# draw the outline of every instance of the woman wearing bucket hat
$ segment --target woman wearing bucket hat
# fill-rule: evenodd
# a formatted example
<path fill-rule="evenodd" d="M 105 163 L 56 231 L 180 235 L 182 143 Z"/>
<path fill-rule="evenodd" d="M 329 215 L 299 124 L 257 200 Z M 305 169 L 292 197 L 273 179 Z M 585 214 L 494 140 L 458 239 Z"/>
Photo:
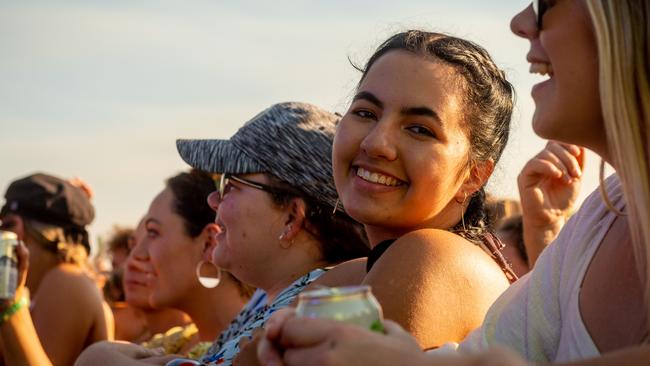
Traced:
<path fill-rule="evenodd" d="M 337 197 L 331 172 L 331 146 L 338 117 L 315 106 L 303 103 L 279 103 L 265 110 L 249 121 L 229 140 L 178 140 L 177 145 L 181 157 L 193 167 L 209 172 L 221 174 L 217 189 L 207 200 L 217 212 L 216 223 L 219 227 L 212 259 L 217 266 L 229 271 L 243 282 L 258 288 L 246 306 L 219 337 L 201 360 L 205 364 L 230 365 L 239 351 L 240 342 L 249 340 L 255 330 L 263 326 L 272 313 L 291 304 L 299 292 L 324 273 L 326 267 L 351 259 L 367 255 L 368 249 L 362 227 L 336 208 Z M 80 364 L 92 364 L 98 362 L 120 364 L 145 364 L 133 359 L 156 354 L 130 345 L 104 343 L 90 349 L 80 359 Z"/>
<path fill-rule="evenodd" d="M 104 302 L 95 281 L 91 278 L 87 260 L 90 247 L 85 227 L 94 219 L 94 210 L 87 191 L 68 181 L 46 174 L 34 174 L 11 183 L 5 194 L 5 204 L 0 213 L 2 230 L 14 232 L 23 243 L 17 247 L 19 263 L 19 284 L 15 298 L 3 301 L 0 335 L 6 365 L 71 365 L 84 348 L 95 342 L 113 338 L 112 316 L 108 307 Z M 31 296 L 31 303 L 27 291 Z"/>

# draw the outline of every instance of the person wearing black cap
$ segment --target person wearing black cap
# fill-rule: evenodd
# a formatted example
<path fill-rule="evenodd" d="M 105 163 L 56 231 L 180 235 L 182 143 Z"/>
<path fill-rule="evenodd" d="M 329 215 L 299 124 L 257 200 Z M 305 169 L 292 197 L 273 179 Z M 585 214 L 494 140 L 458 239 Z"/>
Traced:
<path fill-rule="evenodd" d="M 94 218 L 94 209 L 90 201 L 89 191 L 77 181 L 68 181 L 51 175 L 36 173 L 12 182 L 5 193 L 5 203 L 0 211 L 1 229 L 14 232 L 22 242 L 17 249 L 19 261 L 19 285 L 14 299 L 10 299 L 1 304 L 3 315 L 0 325 L 0 331 L 5 363 L 11 365 L 71 365 L 85 347 L 97 341 L 113 338 L 113 324 L 112 317 L 95 282 L 90 276 L 87 260 L 91 248 L 86 227 Z"/>

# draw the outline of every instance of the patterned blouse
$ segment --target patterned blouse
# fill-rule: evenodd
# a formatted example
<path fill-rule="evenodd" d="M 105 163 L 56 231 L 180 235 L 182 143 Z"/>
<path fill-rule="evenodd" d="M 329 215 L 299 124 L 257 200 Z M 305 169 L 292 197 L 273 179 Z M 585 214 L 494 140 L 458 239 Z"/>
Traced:
<path fill-rule="evenodd" d="M 239 341 L 244 337 L 251 338 L 253 330 L 263 327 L 266 322 L 273 313 L 278 310 L 289 306 L 301 291 L 312 282 L 325 272 L 323 269 L 315 269 L 295 281 L 281 292 L 271 304 L 267 304 L 267 294 L 258 288 L 244 308 L 239 314 L 231 323 L 227 329 L 223 331 L 217 340 L 200 360 L 202 365 L 214 365 L 227 366 L 232 365 L 233 360 L 239 352 Z"/>

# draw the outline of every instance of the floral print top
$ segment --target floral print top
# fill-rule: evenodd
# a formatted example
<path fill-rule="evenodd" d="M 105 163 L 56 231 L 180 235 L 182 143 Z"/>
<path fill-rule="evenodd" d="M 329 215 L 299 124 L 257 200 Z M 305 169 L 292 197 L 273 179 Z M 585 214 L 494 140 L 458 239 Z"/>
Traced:
<path fill-rule="evenodd" d="M 322 275 L 325 271 L 322 269 L 315 269 L 295 281 L 278 295 L 271 304 L 267 304 L 267 296 L 265 292 L 259 289 L 255 291 L 252 297 L 241 312 L 231 323 L 227 329 L 223 331 L 207 352 L 200 360 L 202 365 L 214 365 L 227 366 L 232 365 L 233 360 L 239 352 L 239 342 L 244 337 L 250 338 L 254 329 L 263 327 L 266 322 L 272 314 L 278 310 L 289 306 L 301 291 L 308 285 Z"/>

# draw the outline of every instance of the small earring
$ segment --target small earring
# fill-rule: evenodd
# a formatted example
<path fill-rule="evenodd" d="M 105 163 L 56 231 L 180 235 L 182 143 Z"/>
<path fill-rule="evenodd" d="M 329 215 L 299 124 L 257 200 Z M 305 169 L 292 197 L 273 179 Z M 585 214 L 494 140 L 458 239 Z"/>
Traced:
<path fill-rule="evenodd" d="M 338 197 L 335 202 L 334 208 L 332 212 L 332 215 L 335 215 L 337 210 L 338 210 L 339 203 L 340 201 Z"/>
<path fill-rule="evenodd" d="M 456 198 L 455 200 L 457 203 L 461 205 L 461 221 L 463 229 L 463 231 L 467 231 L 464 220 L 464 213 L 465 213 L 463 209 L 464 208 L 467 197 L 467 193 L 464 193 L 464 199 L 460 203 Z"/>
<path fill-rule="evenodd" d="M 221 270 L 218 266 L 211 262 L 203 260 L 197 263 L 196 270 L 195 269 L 196 276 L 200 284 L 204 287 L 209 289 L 217 287 L 219 285 L 221 277 Z M 213 267 L 217 269 L 217 277 L 207 277 L 201 275 L 201 269 L 204 263 L 210 263 Z"/>
<path fill-rule="evenodd" d="M 285 239 L 291 230 L 292 228 L 292 224 L 289 224 L 286 228 L 280 235 L 278 238 L 280 240 L 285 240 Z"/>

